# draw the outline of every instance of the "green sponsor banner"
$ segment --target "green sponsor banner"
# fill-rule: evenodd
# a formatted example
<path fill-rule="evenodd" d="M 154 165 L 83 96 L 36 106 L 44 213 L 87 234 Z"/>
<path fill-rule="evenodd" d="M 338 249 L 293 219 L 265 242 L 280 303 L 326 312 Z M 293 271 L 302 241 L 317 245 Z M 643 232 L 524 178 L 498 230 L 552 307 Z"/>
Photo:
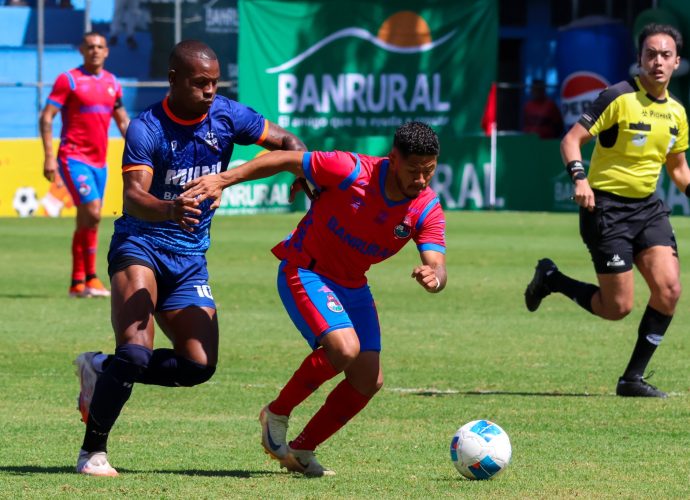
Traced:
<path fill-rule="evenodd" d="M 437 193 L 445 210 L 472 210 L 483 209 L 516 210 L 556 210 L 554 183 L 553 182 L 559 173 L 559 164 L 558 141 L 543 141 L 532 135 L 501 136 L 497 140 L 497 163 L 495 175 L 495 207 L 490 206 L 491 170 L 490 138 L 476 137 L 457 138 L 445 136 L 441 137 L 441 151 L 435 176 L 432 182 L 432 187 Z"/>
<path fill-rule="evenodd" d="M 286 172 L 267 178 L 243 183 L 225 189 L 222 194 L 221 203 L 216 214 L 226 215 L 287 212 L 304 207 L 304 202 L 300 197 L 294 205 L 289 202 L 289 189 L 295 177 L 291 174 Z M 236 168 L 266 151 L 262 148 L 256 146 L 237 148 L 228 169 Z"/>
<path fill-rule="evenodd" d="M 240 0 L 238 6 L 242 28 L 239 34 L 239 85 L 240 99 L 280 125 L 296 133 L 313 149 L 324 149 L 324 141 L 335 134 L 364 137 L 390 134 L 400 124 L 413 119 L 427 122 L 440 133 L 458 136 L 478 132 L 489 88 L 495 76 L 498 34 L 498 8 L 495 0 L 433 0 L 425 2 L 406 0 L 373 2 L 357 0 L 347 2 L 323 0 L 308 1 Z"/>

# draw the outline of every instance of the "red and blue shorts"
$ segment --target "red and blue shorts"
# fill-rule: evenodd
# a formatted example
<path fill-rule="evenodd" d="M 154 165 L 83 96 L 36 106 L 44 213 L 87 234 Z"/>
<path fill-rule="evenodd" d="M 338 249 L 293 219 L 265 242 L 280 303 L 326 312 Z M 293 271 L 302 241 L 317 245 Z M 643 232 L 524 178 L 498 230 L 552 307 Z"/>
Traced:
<path fill-rule="evenodd" d="M 97 200 L 102 200 L 104 196 L 107 177 L 107 169 L 105 166 L 101 167 L 96 167 L 79 160 L 68 157 L 58 157 L 59 172 L 70 194 L 75 205 L 85 204 Z"/>
<path fill-rule="evenodd" d="M 331 331 L 346 328 L 354 328 L 360 343 L 360 351 L 381 351 L 381 337 L 379 320 L 374 300 L 368 285 L 357 288 L 344 287 L 313 271 L 295 266 L 283 261 L 279 268 L 277 280 L 278 291 L 285 308 L 298 330 L 313 349 L 318 347 L 322 338 Z"/>

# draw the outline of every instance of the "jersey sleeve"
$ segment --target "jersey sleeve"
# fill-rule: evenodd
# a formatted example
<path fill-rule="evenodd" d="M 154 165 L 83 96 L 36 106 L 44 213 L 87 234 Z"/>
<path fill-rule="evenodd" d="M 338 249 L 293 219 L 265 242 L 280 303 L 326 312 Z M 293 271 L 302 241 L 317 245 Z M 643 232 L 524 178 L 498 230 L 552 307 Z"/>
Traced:
<path fill-rule="evenodd" d="M 151 130 L 139 119 L 134 119 L 130 123 L 127 129 L 124 148 L 122 166 L 123 173 L 136 170 L 145 170 L 153 172 L 153 162 L 155 147 L 155 137 Z"/>
<path fill-rule="evenodd" d="M 688 125 L 687 116 L 683 108 L 682 114 L 680 118 L 677 133 L 677 138 L 675 142 L 669 152 L 672 153 L 680 153 L 688 149 Z"/>
<path fill-rule="evenodd" d="M 319 190 L 331 186 L 338 186 L 350 179 L 354 180 L 359 175 L 360 167 L 359 159 L 350 153 L 340 151 L 326 152 L 315 151 L 305 153 L 303 159 L 303 169 L 306 179 L 314 185 Z"/>
<path fill-rule="evenodd" d="M 445 254 L 446 250 L 445 233 L 445 217 L 441 206 L 438 197 L 433 197 L 423 210 L 415 226 L 415 231 L 413 237 L 419 252 L 431 250 Z"/>
<path fill-rule="evenodd" d="M 235 132 L 234 143 L 242 145 L 261 144 L 265 139 L 268 133 L 269 122 L 262 115 L 251 108 L 236 102 L 232 102 L 231 107 L 231 116 Z"/>
<path fill-rule="evenodd" d="M 47 99 L 47 103 L 54 105 L 58 108 L 62 108 L 70 94 L 76 87 L 74 81 L 69 73 L 61 73 L 55 81 L 51 92 Z"/>
<path fill-rule="evenodd" d="M 609 129 L 617 124 L 618 106 L 616 99 L 621 94 L 618 88 L 608 88 L 602 91 L 592 104 L 590 108 L 584 112 L 578 122 L 593 136 L 597 136 L 601 132 Z"/>

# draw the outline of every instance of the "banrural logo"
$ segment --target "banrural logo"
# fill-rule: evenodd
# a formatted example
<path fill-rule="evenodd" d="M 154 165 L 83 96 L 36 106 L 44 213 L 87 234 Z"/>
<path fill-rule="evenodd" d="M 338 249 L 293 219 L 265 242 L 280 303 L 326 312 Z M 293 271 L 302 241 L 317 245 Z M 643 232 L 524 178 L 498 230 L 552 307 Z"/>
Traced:
<path fill-rule="evenodd" d="M 348 27 L 331 33 L 282 63 L 264 70 L 267 74 L 277 75 L 278 123 L 282 126 L 318 128 L 354 126 L 358 127 L 395 126 L 409 119 L 420 119 L 431 124 L 443 125 L 447 123 L 451 104 L 443 95 L 443 75 L 438 64 L 427 73 L 420 66 L 419 57 L 412 60 L 408 58 L 433 51 L 453 38 L 458 30 L 452 30 L 433 39 L 430 27 L 420 15 L 411 11 L 400 11 L 387 18 L 375 34 L 359 27 Z M 333 57 L 332 45 L 340 41 L 339 52 L 367 56 L 356 61 Z M 357 45 L 352 45 L 357 49 L 341 51 L 343 39 L 352 44 L 368 44 L 370 48 L 364 51 Z M 325 67 L 336 68 L 330 72 L 313 70 Z M 341 115 L 330 119 L 326 115 Z"/>

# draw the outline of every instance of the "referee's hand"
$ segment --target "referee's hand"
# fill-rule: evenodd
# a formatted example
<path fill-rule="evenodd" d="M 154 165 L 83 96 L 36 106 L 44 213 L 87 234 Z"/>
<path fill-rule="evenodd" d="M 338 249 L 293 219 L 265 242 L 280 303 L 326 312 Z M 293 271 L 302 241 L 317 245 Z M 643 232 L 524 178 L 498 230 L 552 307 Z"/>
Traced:
<path fill-rule="evenodd" d="M 594 210 L 595 205 L 595 201 L 594 194 L 586 178 L 581 180 L 577 180 L 575 184 L 575 189 L 573 199 L 578 205 L 586 209 L 591 212 Z"/>

